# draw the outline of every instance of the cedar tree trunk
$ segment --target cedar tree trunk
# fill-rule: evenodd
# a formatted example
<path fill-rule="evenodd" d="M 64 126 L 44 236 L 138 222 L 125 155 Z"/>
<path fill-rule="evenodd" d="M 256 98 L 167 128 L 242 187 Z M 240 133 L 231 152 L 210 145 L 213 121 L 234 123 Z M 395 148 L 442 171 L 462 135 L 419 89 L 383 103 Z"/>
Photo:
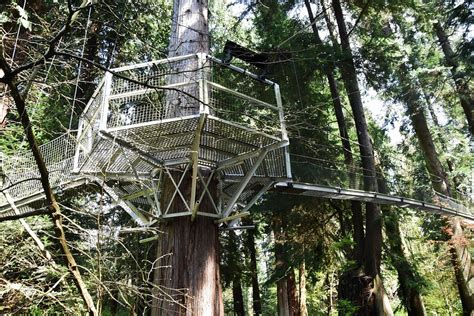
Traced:
<path fill-rule="evenodd" d="M 469 88 L 469 84 L 468 83 L 471 78 L 465 78 L 465 75 L 458 71 L 459 65 L 454 52 L 452 49 L 449 39 L 445 31 L 439 22 L 433 24 L 433 28 L 437 36 L 440 45 L 444 54 L 446 67 L 450 67 L 454 82 L 456 91 L 467 120 L 471 136 L 474 137 L 474 98 Z"/>
<path fill-rule="evenodd" d="M 153 302 L 152 315 L 223 315 L 222 295 L 219 272 L 218 239 L 218 228 L 213 219 L 199 215 L 193 220 L 189 216 L 164 220 L 160 226 L 163 233 L 160 237 L 157 255 L 161 267 L 155 271 L 154 279 L 155 289 L 155 298 Z M 199 53 L 208 53 L 209 49 L 208 30 L 208 10 L 207 1 L 175 0 L 173 6 L 173 17 L 168 57 Z M 183 98 L 181 93 L 169 92 L 166 97 L 166 116 L 173 117 L 198 113 L 199 106 L 196 101 Z M 170 177 L 165 177 L 162 187 L 161 200 L 162 209 L 166 209 L 171 202 L 169 214 L 187 210 L 178 195 L 171 201 L 174 190 Z M 174 66 L 179 74 L 197 68 L 197 62 L 187 60 Z M 191 187 L 191 178 L 189 175 L 181 184 L 180 189 L 184 196 L 189 202 Z M 206 195 L 199 207 L 199 212 L 212 212 L 212 206 Z M 184 89 L 185 92 L 198 98 L 196 83 Z M 213 180 L 208 189 L 215 198 L 217 194 L 217 182 Z M 168 83 L 184 80 L 178 75 L 169 75 Z M 172 174 L 176 182 L 181 175 L 181 171 L 174 171 Z M 198 196 L 203 189 L 198 181 Z"/>
<path fill-rule="evenodd" d="M 403 99 L 407 109 L 407 114 L 409 115 L 425 160 L 426 166 L 430 175 L 434 190 L 447 196 L 451 196 L 451 190 L 434 144 L 425 116 L 423 106 L 420 101 L 420 96 L 417 90 L 412 86 L 408 76 L 408 69 L 406 65 L 402 64 L 399 69 L 399 76 L 403 89 Z M 465 237 L 460 222 L 459 218 L 451 218 L 449 225 L 451 229 L 450 251 L 451 259 L 454 269 L 456 281 L 462 304 L 464 314 L 470 315 L 474 308 L 474 299 L 472 291 L 469 286 L 469 281 L 471 278 L 471 257 L 469 251 L 469 242 Z"/>

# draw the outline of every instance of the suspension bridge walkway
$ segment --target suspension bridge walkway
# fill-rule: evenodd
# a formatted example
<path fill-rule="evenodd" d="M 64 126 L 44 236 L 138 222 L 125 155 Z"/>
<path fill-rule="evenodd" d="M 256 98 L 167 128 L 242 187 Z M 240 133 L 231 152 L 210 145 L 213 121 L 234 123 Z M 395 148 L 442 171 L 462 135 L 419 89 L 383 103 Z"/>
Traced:
<path fill-rule="evenodd" d="M 474 216 L 469 199 L 456 200 L 431 192 L 408 194 L 406 190 L 394 188 L 388 193 L 369 192 L 362 189 L 363 181 L 344 167 L 291 156 L 288 150 L 289 144 L 279 86 L 246 70 L 204 54 L 194 54 L 113 69 L 99 84 L 80 117 L 78 129 L 73 133 L 67 133 L 39 147 L 49 171 L 50 183 L 56 193 L 65 195 L 72 194 L 85 187 L 96 187 L 106 192 L 114 203 L 121 207 L 140 225 L 149 225 L 162 218 L 203 215 L 233 225 L 266 191 L 334 199 L 354 200 L 412 208 L 448 216 L 457 216 L 473 222 Z M 3 157 L 0 202 L 0 222 L 38 214 L 46 207 L 40 179 L 32 153 L 26 151 Z M 172 212 L 169 206 L 160 204 L 162 183 L 165 176 L 172 179 L 174 190 L 171 200 L 181 200 L 184 206 L 181 212 Z M 213 212 L 200 212 L 199 205 L 206 198 L 212 206 Z M 191 180 L 191 192 L 185 192 L 182 186 L 188 176 Z M 217 181 L 218 197 L 210 193 L 210 184 Z M 306 165 L 292 173 L 290 162 Z M 306 183 L 296 181 L 302 178 Z"/>

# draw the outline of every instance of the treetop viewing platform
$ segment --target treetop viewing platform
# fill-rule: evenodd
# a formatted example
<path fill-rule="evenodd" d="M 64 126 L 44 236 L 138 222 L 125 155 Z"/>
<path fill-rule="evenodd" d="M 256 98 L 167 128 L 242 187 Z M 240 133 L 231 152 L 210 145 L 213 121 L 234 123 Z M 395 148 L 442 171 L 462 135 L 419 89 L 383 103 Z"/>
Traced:
<path fill-rule="evenodd" d="M 296 164 L 304 163 L 304 168 L 292 175 L 282 101 L 278 84 L 236 66 L 204 54 L 193 54 L 112 69 L 100 82 L 80 117 L 77 132 L 65 134 L 41 147 L 52 185 L 58 192 L 85 185 L 103 186 L 112 199 L 141 224 L 149 224 L 160 218 L 195 215 L 209 216 L 220 220 L 245 213 L 268 189 L 284 193 L 340 199 L 356 200 L 414 208 L 447 215 L 458 215 L 474 221 L 470 205 L 435 194 L 422 198 L 400 197 L 397 191 L 384 194 L 364 191 L 362 171 L 348 172 L 344 166 L 336 169 L 324 159 L 315 164 L 314 160 L 301 162 L 301 156 L 294 160 Z M 3 159 L 3 171 L 6 176 L 1 189 L 10 194 L 19 211 L 15 211 L 4 197 L 0 196 L 0 218 L 19 217 L 19 213 L 32 214 L 42 207 L 42 187 L 32 154 L 27 151 Z M 183 210 L 177 213 L 169 213 L 170 206 L 159 205 L 163 176 L 173 177 L 172 200 L 183 202 Z M 206 200 L 212 204 L 213 213 L 199 213 L 199 204 Z M 191 193 L 182 191 L 183 184 L 187 176 L 191 177 Z M 219 195 L 214 197 L 208 188 L 214 181 L 218 187 Z M 292 179 L 305 182 L 292 184 Z M 239 208 L 241 213 L 231 216 Z"/>

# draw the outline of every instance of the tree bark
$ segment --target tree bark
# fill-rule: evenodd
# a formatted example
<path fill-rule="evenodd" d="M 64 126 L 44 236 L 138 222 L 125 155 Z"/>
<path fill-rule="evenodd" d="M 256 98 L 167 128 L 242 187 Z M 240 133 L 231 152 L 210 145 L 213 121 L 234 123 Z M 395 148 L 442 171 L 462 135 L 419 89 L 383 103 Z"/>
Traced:
<path fill-rule="evenodd" d="M 434 142 L 429 129 L 421 102 L 421 97 L 416 89 L 411 85 L 411 81 L 408 75 L 408 69 L 406 65 L 402 64 L 399 69 L 399 78 L 404 91 L 403 95 L 403 99 L 407 109 L 407 113 L 410 118 L 423 154 L 427 169 L 430 174 L 431 179 L 434 190 L 447 196 L 451 196 L 450 186 L 436 150 Z M 451 218 L 449 225 L 451 228 L 450 253 L 458 289 L 463 308 L 463 313 L 469 315 L 474 309 L 474 299 L 472 291 L 469 286 L 469 282 L 472 277 L 471 272 L 471 257 L 469 251 L 469 242 L 465 237 L 460 222 L 459 218 Z"/>
<path fill-rule="evenodd" d="M 197 1 L 189 0 L 174 0 L 173 5 L 173 15 L 170 42 L 168 49 L 168 57 L 184 56 L 184 55 L 209 52 L 208 9 L 208 0 Z M 197 59 L 193 58 L 173 63 L 173 74 L 167 78 L 168 84 L 179 82 L 188 81 L 189 85 L 181 88 L 182 91 L 197 98 L 199 87 L 197 80 L 199 72 L 197 72 L 198 66 Z M 170 118 L 196 114 L 199 112 L 199 104 L 195 100 L 187 98 L 182 94 L 174 91 L 168 91 L 166 99 L 166 110 L 165 117 Z"/>
<path fill-rule="evenodd" d="M 158 264 L 161 268 L 155 270 L 154 282 L 155 286 L 152 310 L 152 316 L 165 315 L 223 315 L 222 293 L 220 284 L 219 265 L 219 255 L 218 228 L 213 219 L 203 216 L 199 216 L 192 220 L 190 216 L 176 218 L 164 220 L 161 225 L 162 235 L 158 241 L 159 245 L 157 251 Z M 186 206 L 178 196 L 172 200 L 174 187 L 170 178 L 165 176 L 161 196 L 161 208 L 166 209 L 171 202 L 169 214 L 184 211 Z M 181 184 L 180 189 L 184 197 L 189 200 L 191 188 L 191 178 L 189 175 Z M 214 208 L 206 196 L 200 205 L 200 212 L 211 212 Z M 217 192 L 217 181 L 211 181 L 209 189 L 210 192 Z M 176 171 L 172 173 L 177 184 L 181 175 L 180 171 Z M 204 188 L 198 186 L 199 195 Z"/>
<path fill-rule="evenodd" d="M 474 98 L 469 88 L 468 82 L 470 78 L 466 78 L 463 74 L 458 71 L 459 63 L 456 59 L 456 55 L 452 49 L 449 39 L 445 31 L 439 22 L 432 24 L 445 58 L 445 65 L 450 68 L 453 78 L 457 94 L 466 117 L 471 135 L 474 140 Z"/>
<path fill-rule="evenodd" d="M 295 273 L 294 274 L 294 269 L 290 269 L 286 277 L 288 301 L 289 303 L 289 315 L 292 316 L 298 316 L 299 314 L 299 305 L 297 289 Z"/>
<path fill-rule="evenodd" d="M 278 316 L 289 316 L 289 304 L 287 292 L 288 292 L 286 280 L 286 278 L 281 278 L 281 279 L 277 281 L 277 300 Z"/>
<path fill-rule="evenodd" d="M 354 186 L 354 163 L 351 146 L 348 133 L 340 95 L 338 85 L 334 75 L 335 70 L 331 61 L 324 69 L 324 72 L 328 81 L 329 86 L 337 122 L 343 150 L 344 158 L 350 177 L 350 187 Z M 362 262 L 362 258 L 364 250 L 364 236 L 363 219 L 361 203 L 357 201 L 351 201 L 352 219 L 354 247 L 354 258 L 359 266 Z M 313 32 L 315 45 L 319 46 L 323 44 L 316 26 L 315 19 L 310 4 L 309 0 L 305 0 L 305 3 Z M 328 18 L 325 10 L 324 15 Z M 328 29 L 330 28 L 328 24 Z"/>
<path fill-rule="evenodd" d="M 4 48 L 0 46 L 0 67 L 6 75 L 2 78 L 8 86 L 12 98 L 20 115 L 20 120 L 22 125 L 28 142 L 38 168 L 44 193 L 48 204 L 49 215 L 51 216 L 55 233 L 64 256 L 64 260 L 67 267 L 72 276 L 76 286 L 84 301 L 87 307 L 89 315 L 98 315 L 92 298 L 88 291 L 86 286 L 83 280 L 78 266 L 69 248 L 65 235 L 62 223 L 62 213 L 54 195 L 49 180 L 49 173 L 46 166 L 41 152 L 37 143 L 26 107 L 25 97 L 19 91 L 15 78 L 10 77 L 11 70 L 5 59 L 1 58 Z"/>
<path fill-rule="evenodd" d="M 234 308 L 234 315 L 239 316 L 243 316 L 245 315 L 244 302 L 240 277 L 239 275 L 235 275 L 233 283 L 232 288 Z"/>
<path fill-rule="evenodd" d="M 220 284 L 218 246 L 218 228 L 213 219 L 199 215 L 193 220 L 189 217 L 179 217 L 163 221 L 161 225 L 163 236 L 159 241 L 157 258 L 162 258 L 163 265 L 168 267 L 156 270 L 154 283 L 173 298 L 160 296 L 156 288 L 152 311 L 152 315 L 223 315 L 222 293 Z M 209 49 L 208 26 L 208 4 L 206 0 L 199 1 L 187 0 L 175 0 L 173 4 L 173 15 L 168 57 L 200 53 L 208 53 Z M 199 106 L 195 100 L 188 101 L 179 93 L 171 92 L 166 95 L 166 116 L 173 117 L 198 113 Z M 187 93 L 198 97 L 197 85 L 194 75 L 197 68 L 197 60 L 186 60 L 181 63 L 173 64 L 178 75 L 170 75 L 167 83 L 172 83 L 179 79 L 179 73 L 190 71 L 186 75 L 191 85 L 182 89 Z M 175 189 L 170 178 L 166 175 L 162 186 L 161 201 L 162 209 L 166 209 L 171 202 L 169 214 L 185 211 L 185 207 L 179 196 L 172 200 L 173 193 Z M 190 200 L 191 192 L 191 177 L 187 176 L 179 188 L 185 199 Z M 199 207 L 200 212 L 213 212 L 213 207 L 206 195 Z M 212 180 L 208 190 L 215 198 L 217 195 L 217 182 Z M 181 172 L 175 171 L 171 173 L 178 183 Z M 203 189 L 198 181 L 197 197 Z"/>
<path fill-rule="evenodd" d="M 250 271 L 252 287 L 252 297 L 253 303 L 252 301 L 253 312 L 255 316 L 261 315 L 262 311 L 261 301 L 260 296 L 260 290 L 258 278 L 257 253 L 256 254 L 254 231 L 252 230 L 247 230 L 245 240 L 244 238 L 245 245 L 249 253 L 250 261 Z"/>
<path fill-rule="evenodd" d="M 364 176 L 364 190 L 378 192 L 375 164 L 372 145 L 369 135 L 359 88 L 354 61 L 341 5 L 339 0 L 333 0 L 332 2 L 340 36 L 343 58 L 340 62 L 340 67 L 345 87 L 350 103 L 354 118 L 359 145 Z M 381 281 L 380 274 L 381 245 L 382 241 L 382 221 L 380 209 L 378 205 L 371 203 L 366 203 L 366 232 L 364 248 L 364 272 L 371 278 L 374 289 L 375 299 L 373 306 L 368 306 L 370 310 L 374 311 L 377 315 L 393 314 L 389 304 Z"/>
<path fill-rule="evenodd" d="M 306 272 L 305 261 L 303 260 L 300 265 L 299 270 L 299 315 L 302 316 L 308 316 L 307 303 L 306 280 Z"/>

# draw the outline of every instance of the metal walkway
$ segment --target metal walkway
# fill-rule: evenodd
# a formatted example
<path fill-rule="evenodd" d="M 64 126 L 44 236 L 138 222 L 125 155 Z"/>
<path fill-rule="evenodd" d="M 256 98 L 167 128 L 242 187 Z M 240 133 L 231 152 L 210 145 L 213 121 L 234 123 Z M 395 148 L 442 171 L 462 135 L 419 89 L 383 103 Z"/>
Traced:
<path fill-rule="evenodd" d="M 474 214 L 466 207 L 449 198 L 439 198 L 438 204 L 430 203 L 410 198 L 402 197 L 398 196 L 366 191 L 336 187 L 331 187 L 315 184 L 288 182 L 279 182 L 274 185 L 273 191 L 287 194 L 307 196 L 344 200 L 352 200 L 382 204 L 393 205 L 404 208 L 417 209 L 428 212 L 449 216 L 457 216 L 474 222 Z"/>
<path fill-rule="evenodd" d="M 332 160 L 325 166 L 322 162 L 315 168 L 304 167 L 296 177 L 315 184 L 293 183 L 282 102 L 278 84 L 262 79 L 248 71 L 203 54 L 197 54 L 166 59 L 114 69 L 100 82 L 80 118 L 77 135 L 66 134 L 40 147 L 50 174 L 50 182 L 56 193 L 73 192 L 84 186 L 100 187 L 140 225 L 148 225 L 160 218 L 195 215 L 209 216 L 223 222 L 239 213 L 245 213 L 269 188 L 279 192 L 327 198 L 355 200 L 408 207 L 473 220 L 472 210 L 457 201 L 440 197 L 430 193 L 425 201 L 415 198 L 361 191 L 360 172 L 350 174 L 342 168 L 335 171 Z M 26 150 L 1 159 L 4 181 L 0 183 L 0 191 L 9 193 L 19 211 L 14 212 L 11 204 L 0 193 L 0 220 L 18 217 L 18 212 L 26 216 L 43 207 L 44 198 L 35 162 L 31 153 Z M 168 208 L 160 210 L 160 192 L 162 178 L 178 171 L 180 175 L 173 181 L 175 189 L 172 199 L 183 200 L 185 208 L 178 213 L 170 213 Z M 192 177 L 192 187 L 189 199 L 182 191 L 181 182 L 185 177 Z M 205 198 L 212 204 L 213 212 L 199 213 L 199 207 Z M 210 181 L 218 181 L 218 197 L 212 196 L 208 189 Z M 302 163 L 292 158 L 292 164 Z"/>

